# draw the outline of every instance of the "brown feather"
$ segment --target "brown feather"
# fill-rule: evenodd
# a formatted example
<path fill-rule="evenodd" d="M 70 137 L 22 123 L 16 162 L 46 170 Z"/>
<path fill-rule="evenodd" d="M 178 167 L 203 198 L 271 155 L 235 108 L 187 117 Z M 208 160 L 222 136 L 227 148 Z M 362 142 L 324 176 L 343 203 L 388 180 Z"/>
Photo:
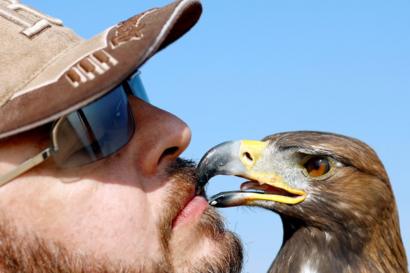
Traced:
<path fill-rule="evenodd" d="M 312 202 L 304 202 L 296 206 L 277 204 L 270 208 L 281 214 L 284 226 L 284 242 L 278 255 L 271 267 L 270 272 L 291 273 L 302 272 L 303 267 L 311 265 L 320 272 L 388 273 L 392 272 L 403 273 L 407 272 L 407 260 L 400 233 L 398 214 L 391 186 L 386 172 L 376 153 L 368 146 L 359 140 L 334 134 L 317 132 L 292 132 L 273 135 L 266 138 L 280 150 L 295 149 L 333 157 L 344 164 L 343 168 L 338 169 L 333 176 L 326 181 L 315 181 L 312 186 L 311 198 Z"/>

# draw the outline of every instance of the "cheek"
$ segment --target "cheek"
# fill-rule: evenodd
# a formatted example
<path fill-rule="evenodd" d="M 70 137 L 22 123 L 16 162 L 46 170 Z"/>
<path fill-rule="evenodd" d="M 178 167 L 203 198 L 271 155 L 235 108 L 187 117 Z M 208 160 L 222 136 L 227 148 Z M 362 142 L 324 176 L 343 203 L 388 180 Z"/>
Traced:
<path fill-rule="evenodd" d="M 120 185 L 111 184 L 101 186 L 87 198 L 85 202 L 70 202 L 74 210 L 67 206 L 64 214 L 75 220 L 74 223 L 68 222 L 66 218 L 63 219 L 63 226 L 69 225 L 71 230 L 67 235 L 68 239 L 77 237 L 76 245 L 84 245 L 90 249 L 95 248 L 96 251 L 101 250 L 106 250 L 106 254 L 112 257 L 118 255 L 120 259 L 125 255 L 131 255 L 127 258 L 135 258 L 135 254 L 146 253 L 154 254 L 159 252 L 158 231 L 155 220 L 151 215 L 145 193 L 139 189 L 134 187 L 128 187 Z M 89 240 L 89 238 L 99 238 L 98 243 L 93 239 Z"/>
<path fill-rule="evenodd" d="M 156 221 L 151 211 L 146 193 L 138 187 L 90 180 L 81 180 L 81 182 L 67 183 L 62 183 L 50 177 L 28 177 L 25 182 L 15 181 L 12 194 L 8 194 L 4 196 L 14 196 L 18 198 L 0 198 L 1 202 L 2 212 L 9 219 L 13 219 L 24 232 L 32 235 L 35 230 L 39 237 L 61 243 L 65 246 L 81 253 L 88 253 L 98 257 L 110 257 L 110 259 L 133 262 L 140 257 L 148 255 L 153 258 L 159 255 L 160 251 L 159 233 Z"/>

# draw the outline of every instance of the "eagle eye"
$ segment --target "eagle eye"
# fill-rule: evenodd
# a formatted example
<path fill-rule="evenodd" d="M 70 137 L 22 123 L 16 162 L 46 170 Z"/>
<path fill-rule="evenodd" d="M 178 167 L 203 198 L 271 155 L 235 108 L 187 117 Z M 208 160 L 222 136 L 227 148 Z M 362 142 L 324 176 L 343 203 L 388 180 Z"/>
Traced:
<path fill-rule="evenodd" d="M 316 178 L 322 176 L 326 174 L 330 171 L 332 167 L 331 163 L 328 158 L 321 156 L 311 156 L 303 165 L 304 169 L 307 175 L 311 177 Z"/>

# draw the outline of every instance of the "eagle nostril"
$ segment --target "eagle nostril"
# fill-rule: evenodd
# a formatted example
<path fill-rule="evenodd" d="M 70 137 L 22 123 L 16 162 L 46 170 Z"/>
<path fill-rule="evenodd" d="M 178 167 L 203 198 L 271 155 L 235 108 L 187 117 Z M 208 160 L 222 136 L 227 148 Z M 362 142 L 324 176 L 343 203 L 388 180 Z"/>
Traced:
<path fill-rule="evenodd" d="M 243 158 L 249 163 L 252 163 L 254 159 L 253 159 L 252 155 L 248 152 L 244 152 L 243 154 Z"/>

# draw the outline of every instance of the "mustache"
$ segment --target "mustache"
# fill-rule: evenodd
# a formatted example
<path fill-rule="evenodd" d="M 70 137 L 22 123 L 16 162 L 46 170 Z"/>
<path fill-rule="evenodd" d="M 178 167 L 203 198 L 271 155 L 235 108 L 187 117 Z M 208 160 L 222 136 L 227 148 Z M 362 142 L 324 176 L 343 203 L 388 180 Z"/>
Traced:
<path fill-rule="evenodd" d="M 182 210 L 185 205 L 184 201 L 192 192 L 193 187 L 197 181 L 196 171 L 195 169 L 196 165 L 194 161 L 181 158 L 178 158 L 168 166 L 165 171 L 165 176 L 172 178 L 172 184 L 169 190 L 166 202 L 164 201 L 163 214 L 160 227 L 162 232 L 162 242 L 167 243 L 165 242 L 169 241 L 172 230 L 172 221 L 175 216 Z"/>
<path fill-rule="evenodd" d="M 170 164 L 167 168 L 166 170 L 166 174 L 170 176 L 180 176 L 185 178 L 189 177 L 189 182 L 194 183 L 196 182 L 196 177 L 197 179 L 196 172 L 196 166 L 197 164 L 192 160 L 184 159 L 182 158 L 178 158 Z"/>

